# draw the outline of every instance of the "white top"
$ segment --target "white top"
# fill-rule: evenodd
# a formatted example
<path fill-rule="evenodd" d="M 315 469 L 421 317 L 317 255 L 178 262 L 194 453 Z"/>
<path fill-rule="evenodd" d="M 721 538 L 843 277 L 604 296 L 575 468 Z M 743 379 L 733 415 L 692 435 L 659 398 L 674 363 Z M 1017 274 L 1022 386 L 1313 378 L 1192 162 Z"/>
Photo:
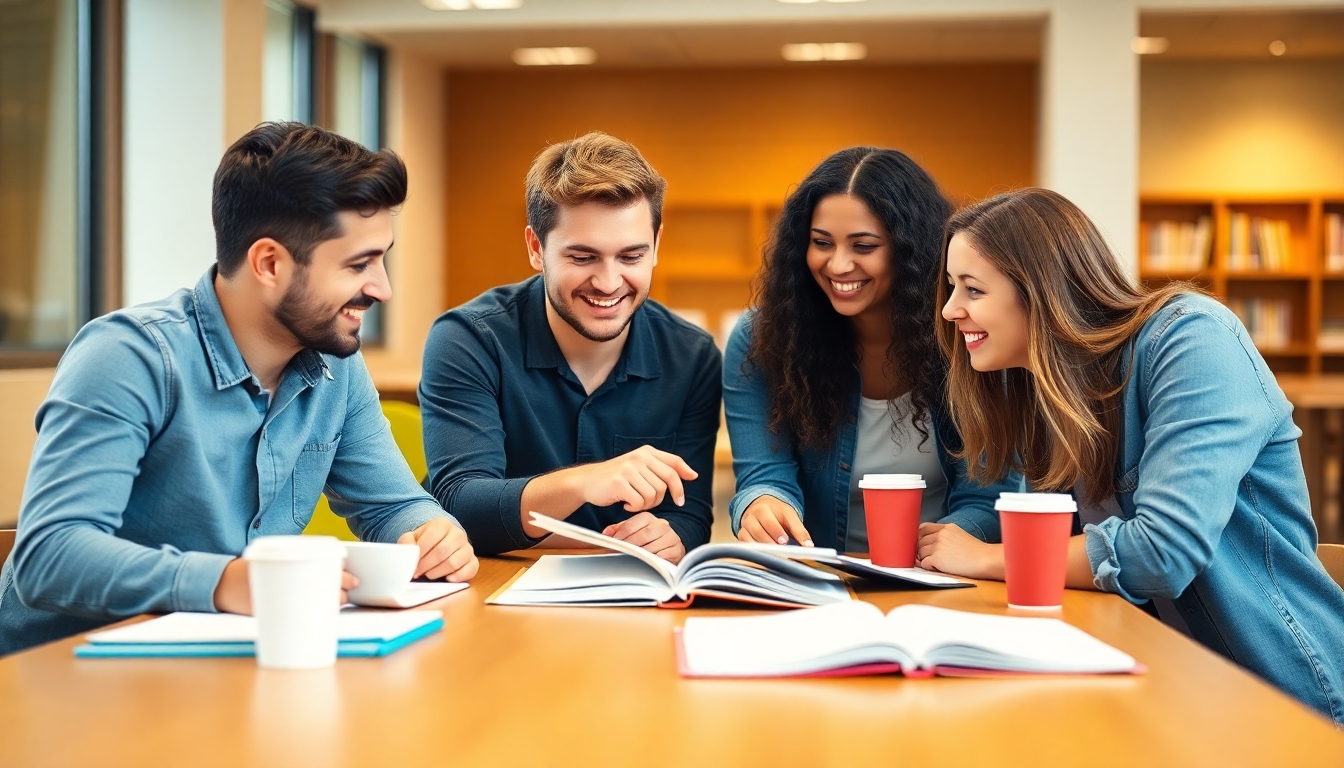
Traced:
<path fill-rule="evenodd" d="M 937 521 L 942 515 L 947 486 L 932 430 L 932 420 L 928 419 L 930 434 L 928 440 L 921 446 L 922 437 L 908 418 L 897 425 L 899 441 L 893 440 L 892 423 L 887 401 L 861 398 L 857 427 L 856 449 L 851 468 L 849 512 L 844 548 L 848 551 L 869 551 L 862 493 L 859 484 L 866 474 L 920 474 L 926 484 L 922 499 L 921 522 Z M 897 400 L 898 407 L 909 407 L 909 393 Z"/>

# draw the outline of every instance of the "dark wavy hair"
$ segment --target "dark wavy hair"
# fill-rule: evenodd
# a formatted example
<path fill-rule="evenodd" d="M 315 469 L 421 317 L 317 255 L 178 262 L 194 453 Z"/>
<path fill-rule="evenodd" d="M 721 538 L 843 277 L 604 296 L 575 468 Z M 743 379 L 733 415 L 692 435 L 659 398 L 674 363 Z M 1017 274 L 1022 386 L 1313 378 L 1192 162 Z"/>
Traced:
<path fill-rule="evenodd" d="M 788 435 L 802 448 L 823 448 L 831 444 L 858 384 L 857 337 L 850 320 L 836 312 L 806 264 L 813 212 L 820 200 L 833 194 L 852 194 L 861 200 L 886 229 L 891 241 L 891 340 L 885 367 L 911 391 L 909 413 L 898 413 L 894 402 L 889 406 L 898 421 L 914 414 L 926 414 L 931 403 L 942 400 L 947 364 L 935 338 L 935 298 L 940 266 L 943 228 L 953 209 L 929 174 L 902 152 L 870 147 L 854 147 L 837 152 L 818 165 L 786 200 L 765 252 L 764 264 L 754 284 L 753 334 L 744 365 L 755 365 L 772 391 L 768 427 L 776 435 Z M 926 420 L 914 419 L 922 444 L 929 436 Z"/>

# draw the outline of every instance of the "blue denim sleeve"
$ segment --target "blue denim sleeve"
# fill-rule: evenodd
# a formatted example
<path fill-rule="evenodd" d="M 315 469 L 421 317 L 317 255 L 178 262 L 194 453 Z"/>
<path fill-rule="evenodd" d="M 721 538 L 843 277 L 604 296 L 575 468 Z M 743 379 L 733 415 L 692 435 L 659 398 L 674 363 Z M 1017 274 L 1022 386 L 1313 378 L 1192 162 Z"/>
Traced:
<path fill-rule="evenodd" d="M 447 517 L 457 524 L 417 482 L 393 438 L 362 356 L 358 354 L 350 358 L 345 370 L 348 378 L 347 413 L 340 442 L 327 479 L 326 490 L 332 510 L 338 515 L 347 519 L 353 531 L 361 540 L 394 543 L 401 535 L 437 518 Z"/>
<path fill-rule="evenodd" d="M 768 428 L 770 398 L 768 388 L 761 375 L 750 366 L 743 366 L 751 341 L 752 312 L 742 314 L 730 337 L 724 355 L 723 382 L 723 400 L 732 450 L 737 490 L 730 502 L 729 511 L 734 535 L 740 530 L 742 516 L 746 508 L 759 497 L 769 495 L 791 505 L 805 522 L 802 494 L 798 481 L 799 466 L 791 443 L 777 438 Z"/>
<path fill-rule="evenodd" d="M 520 514 L 522 492 L 532 477 L 506 478 L 505 436 L 499 409 L 500 367 L 467 318 L 451 313 L 435 321 L 425 345 L 422 376 L 419 389 L 430 491 L 441 505 L 459 518 L 479 555 L 488 555 L 531 547 L 541 540 L 529 537 L 523 529 Z"/>
<path fill-rule="evenodd" d="M 127 316 L 114 314 L 87 324 L 74 339 L 60 362 L 50 392 L 35 417 L 38 434 L 26 484 L 13 560 L 15 587 L 20 600 L 31 607 L 94 619 L 112 619 L 152 612 L 214 612 L 213 593 L 230 555 L 182 551 L 170 546 L 150 548 L 117 537 L 142 457 L 172 410 L 171 361 L 155 329 Z"/>
<path fill-rule="evenodd" d="M 697 474 L 697 478 L 684 484 L 686 494 L 684 507 L 677 507 L 669 497 L 650 512 L 668 521 L 687 551 L 709 542 L 713 518 L 713 491 L 714 457 L 719 425 L 721 398 L 721 358 L 716 346 L 707 337 L 698 358 L 693 365 L 696 372 L 695 384 L 684 405 L 678 425 L 674 453 L 684 459 Z"/>
<path fill-rule="evenodd" d="M 1001 481 L 984 486 L 967 478 L 966 461 L 944 454 L 946 470 L 950 480 L 947 495 L 947 515 L 937 522 L 941 524 L 954 524 L 981 541 L 992 543 L 1001 542 L 1001 529 L 998 514 L 993 507 L 1001 492 L 1015 492 L 1021 490 L 1021 476 L 1016 473 L 1011 473 Z"/>
<path fill-rule="evenodd" d="M 1176 598 L 1209 565 L 1219 539 L 1234 510 L 1238 486 L 1277 427 L 1290 413 L 1274 408 L 1265 388 L 1278 385 L 1262 380 L 1241 327 L 1230 314 L 1225 320 L 1204 311 L 1176 313 L 1141 341 L 1149 349 L 1136 349 L 1132 385 L 1141 387 L 1139 400 L 1147 412 L 1138 482 L 1133 497 L 1135 512 L 1133 519 L 1112 518 L 1085 528 L 1087 551 L 1098 588 L 1138 602 L 1153 597 Z"/>

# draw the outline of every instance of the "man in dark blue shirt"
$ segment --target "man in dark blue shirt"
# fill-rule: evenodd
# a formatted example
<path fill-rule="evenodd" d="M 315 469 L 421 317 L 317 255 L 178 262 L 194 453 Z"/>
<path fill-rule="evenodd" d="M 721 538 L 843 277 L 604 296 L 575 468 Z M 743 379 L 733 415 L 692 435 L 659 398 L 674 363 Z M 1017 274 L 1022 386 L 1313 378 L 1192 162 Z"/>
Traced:
<path fill-rule="evenodd" d="M 633 146 L 598 132 L 548 147 L 536 158 L 527 178 L 528 226 L 524 234 L 532 267 L 543 274 L 517 284 L 495 288 L 437 318 L 426 343 L 420 392 L 431 491 L 462 523 L 479 554 L 491 554 L 538 545 L 547 533 L 529 522 L 533 510 L 623 539 L 676 563 L 689 549 L 708 541 L 711 525 L 713 456 L 720 414 L 721 357 L 710 336 L 648 298 L 660 231 L 664 182 Z"/>

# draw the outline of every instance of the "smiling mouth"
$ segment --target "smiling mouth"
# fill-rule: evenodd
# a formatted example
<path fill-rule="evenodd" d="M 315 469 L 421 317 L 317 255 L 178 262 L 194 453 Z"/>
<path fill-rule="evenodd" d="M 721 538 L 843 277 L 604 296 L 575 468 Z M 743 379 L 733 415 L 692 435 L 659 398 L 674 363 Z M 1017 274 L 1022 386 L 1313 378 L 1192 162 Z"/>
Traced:
<path fill-rule="evenodd" d="M 626 296 L 620 296 L 607 299 L 597 299 L 592 297 L 580 295 L 580 298 L 587 303 L 594 307 L 602 309 L 607 309 L 617 306 Z"/>
<path fill-rule="evenodd" d="M 838 294 L 851 294 L 856 292 L 872 280 L 869 279 L 843 282 L 829 279 L 830 284 L 834 292 Z"/>
<path fill-rule="evenodd" d="M 360 323 L 367 308 L 346 307 L 342 310 L 342 314 L 346 317 L 357 323 Z"/>
<path fill-rule="evenodd" d="M 983 340 L 988 336 L 987 332 L 962 332 L 965 339 L 965 343 L 969 345 Z"/>

